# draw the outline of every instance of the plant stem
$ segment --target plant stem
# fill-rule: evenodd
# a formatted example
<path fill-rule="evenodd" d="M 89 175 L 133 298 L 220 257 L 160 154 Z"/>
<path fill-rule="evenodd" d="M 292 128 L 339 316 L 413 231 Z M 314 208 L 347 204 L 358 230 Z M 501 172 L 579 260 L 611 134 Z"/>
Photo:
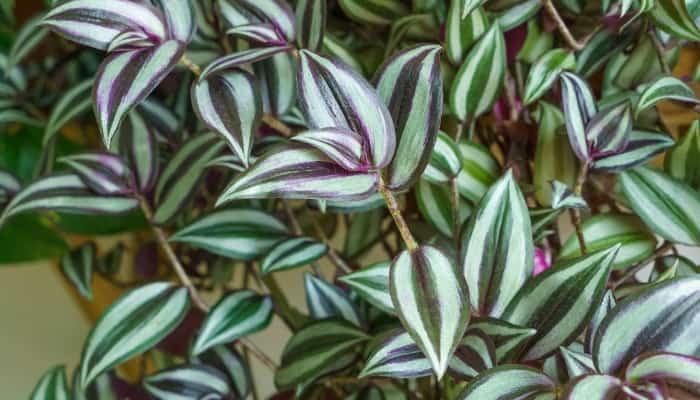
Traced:
<path fill-rule="evenodd" d="M 418 249 L 418 245 L 411 232 L 401 212 L 397 201 L 390 189 L 387 188 L 380 174 L 379 176 L 378 181 L 379 186 L 378 189 L 380 194 L 384 199 L 386 204 L 404 242 L 408 250 L 412 252 Z"/>
<path fill-rule="evenodd" d="M 582 255 L 587 254 L 587 248 L 582 228 L 582 221 L 580 209 L 575 208 L 570 210 L 571 219 L 575 229 Z M 590 167 L 588 162 L 585 162 L 580 168 L 576 183 L 573 190 L 577 196 L 581 196 L 582 192 L 588 173 Z"/>
<path fill-rule="evenodd" d="M 267 367 L 272 371 L 276 371 L 278 368 L 277 364 L 255 344 L 247 338 L 241 338 L 237 340 L 238 343 L 252 354 Z"/>
<path fill-rule="evenodd" d="M 579 50 L 583 49 L 592 36 L 598 29 L 595 30 L 585 38 L 580 41 L 574 38 L 574 37 L 566 25 L 552 1 L 553 0 L 542 0 L 543 6 L 548 13 L 554 20 L 558 29 L 568 46 L 575 50 Z"/>

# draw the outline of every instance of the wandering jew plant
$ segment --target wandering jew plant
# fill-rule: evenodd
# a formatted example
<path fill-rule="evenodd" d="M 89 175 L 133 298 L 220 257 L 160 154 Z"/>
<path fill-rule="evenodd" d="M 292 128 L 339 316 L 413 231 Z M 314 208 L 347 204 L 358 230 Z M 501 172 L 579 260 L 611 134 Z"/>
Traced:
<path fill-rule="evenodd" d="M 51 0 L 28 19 L 13 9 L 29 7 L 9 0 L 0 5 L 0 264 L 53 259 L 74 292 L 93 303 L 119 288 L 85 340 L 79 364 L 52 367 L 39 381 L 30 399 L 301 399 L 620 400 L 700 398 L 700 149 L 699 101 L 692 90 L 700 75 L 697 52 L 700 41 L 700 2 L 692 0 Z M 280 356 L 250 337 L 275 321 L 276 337 L 287 342 Z M 293 286 L 303 286 L 306 299 L 290 298 Z M 272 371 L 274 384 L 263 378 L 263 368 Z"/>

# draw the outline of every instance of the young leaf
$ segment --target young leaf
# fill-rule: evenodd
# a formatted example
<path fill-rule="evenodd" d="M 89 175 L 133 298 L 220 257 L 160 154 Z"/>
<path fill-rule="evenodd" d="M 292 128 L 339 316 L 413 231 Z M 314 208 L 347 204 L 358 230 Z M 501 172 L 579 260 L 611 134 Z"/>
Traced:
<path fill-rule="evenodd" d="M 647 352 L 658 351 L 667 351 L 696 357 L 700 356 L 700 344 L 696 339 L 700 324 L 700 276 L 672 279 L 659 283 L 626 298 L 615 307 L 605 318 L 598 329 L 593 348 L 594 361 L 599 371 L 612 374 L 618 372 L 637 356 Z"/>
<path fill-rule="evenodd" d="M 602 399 L 612 399 L 616 398 L 622 390 L 623 384 L 618 378 L 608 375 L 585 375 L 570 382 L 567 386 L 561 398 L 564 400 L 579 400 Z"/>
<path fill-rule="evenodd" d="M 388 186 L 394 190 L 401 191 L 408 189 L 423 172 L 429 162 L 440 124 L 443 102 L 442 77 L 440 67 L 440 46 L 422 45 L 405 50 L 393 56 L 378 71 L 375 80 L 379 96 L 387 105 L 394 122 L 398 139 L 398 144 L 394 158 L 389 167 Z"/>
<path fill-rule="evenodd" d="M 458 144 L 462 154 L 463 164 L 462 170 L 458 175 L 457 180 L 459 191 L 462 196 L 468 199 L 474 204 L 478 204 L 484 195 L 496 181 L 501 173 L 501 168 L 497 161 L 486 148 L 476 142 L 468 141 L 463 141 Z"/>
<path fill-rule="evenodd" d="M 665 159 L 665 170 L 673 177 L 685 182 L 695 189 L 700 191 L 700 121 L 694 121 L 690 128 L 673 149 L 668 152 Z"/>
<path fill-rule="evenodd" d="M 529 73 L 525 87 L 524 104 L 530 104 L 542 96 L 546 91 L 550 89 L 557 79 L 561 71 L 575 68 L 575 59 L 574 54 L 563 49 L 552 49 L 543 55 L 533 66 Z"/>
<path fill-rule="evenodd" d="M 601 111 L 591 118 L 585 129 L 586 138 L 589 148 L 590 156 L 594 158 L 620 153 L 626 149 L 629 141 L 633 122 L 632 112 L 630 106 L 626 102 L 621 104 Z"/>
<path fill-rule="evenodd" d="M 578 158 L 583 161 L 590 160 L 590 148 L 586 133 L 589 122 L 596 113 L 596 104 L 591 90 L 587 83 L 580 77 L 572 73 L 564 72 L 561 76 L 562 103 L 565 119 L 567 132 L 572 149 Z"/>
<path fill-rule="evenodd" d="M 456 143 L 446 134 L 441 131 L 438 135 L 429 163 L 423 174 L 423 178 L 431 182 L 439 184 L 444 184 L 457 177 L 462 168 L 463 164 L 462 155 L 460 150 Z"/>
<path fill-rule="evenodd" d="M 595 373 L 596 370 L 591 356 L 585 353 L 572 350 L 565 347 L 559 347 L 559 354 L 565 365 L 567 376 L 571 379 L 578 376 Z"/>
<path fill-rule="evenodd" d="M 700 40 L 700 30 L 693 19 L 689 14 L 687 7 L 686 2 L 682 0 L 658 0 L 656 5 L 648 14 L 655 25 L 666 32 L 678 38 L 692 41 L 696 41 Z"/>
<path fill-rule="evenodd" d="M 449 361 L 464 334 L 469 318 L 468 295 L 466 285 L 451 260 L 438 249 L 430 246 L 423 246 L 412 252 L 404 251 L 393 262 L 390 274 L 390 290 L 395 309 L 406 329 L 429 360 L 437 377 L 441 378 L 447 369 Z"/>
<path fill-rule="evenodd" d="M 498 24 L 494 24 L 477 42 L 467 55 L 455 78 L 450 92 L 449 101 L 452 111 L 461 121 L 470 121 L 489 111 L 499 96 L 505 76 L 506 64 L 506 49 L 503 34 Z"/>
<path fill-rule="evenodd" d="M 374 340 L 369 346 L 372 350 L 364 367 L 359 376 L 362 378 L 372 376 L 380 376 L 401 379 L 409 379 L 430 376 L 432 372 L 431 364 L 418 347 L 408 332 L 398 327 L 397 329 L 390 331 Z"/>
<path fill-rule="evenodd" d="M 363 138 L 358 134 L 352 131 L 341 128 L 326 128 L 322 129 L 303 132 L 295 135 L 292 139 L 299 142 L 307 144 L 315 148 L 346 170 L 356 172 L 365 171 L 370 168 L 363 159 Z"/>
<path fill-rule="evenodd" d="M 591 253 L 583 257 L 557 264 L 529 281 L 517 294 L 504 313 L 503 318 L 512 323 L 533 328 L 538 331 L 538 335 L 531 340 L 523 356 L 523 360 L 534 360 L 543 358 L 555 351 L 560 346 L 569 344 L 578 336 L 589 321 L 603 297 L 613 261 L 619 249 L 619 245 L 608 249 Z"/>
<path fill-rule="evenodd" d="M 700 359 L 679 354 L 659 352 L 657 353 L 649 353 L 636 358 L 628 366 L 625 372 L 626 381 L 632 384 L 642 384 L 646 381 L 659 381 L 673 385 L 678 385 L 691 391 L 696 395 L 700 395 Z"/>
<path fill-rule="evenodd" d="M 558 181 L 551 181 L 552 190 L 552 195 L 551 208 L 557 210 L 577 208 L 587 208 L 588 206 L 585 200 L 580 196 L 575 195 L 568 186 Z"/>
<path fill-rule="evenodd" d="M 92 277 L 93 271 L 97 262 L 96 255 L 96 246 L 94 242 L 89 242 L 70 251 L 63 256 L 60 263 L 63 274 L 78 291 L 84 297 L 89 300 L 92 300 Z"/>
<path fill-rule="evenodd" d="M 320 51 L 323 45 L 323 40 L 326 27 L 327 10 L 326 1 L 322 0 L 301 0 L 297 2 L 296 11 L 298 31 L 297 32 L 297 42 L 300 47 L 308 49 L 311 51 Z"/>
<path fill-rule="evenodd" d="M 497 363 L 508 361 L 516 354 L 527 341 L 538 332 L 534 329 L 515 325 L 503 320 L 486 317 L 480 317 L 473 320 L 468 327 L 471 329 L 477 329 L 487 334 L 493 342 L 495 347 L 495 354 Z"/>
<path fill-rule="evenodd" d="M 86 112 L 90 109 L 92 102 L 89 96 L 91 92 L 94 83 L 94 79 L 89 79 L 69 89 L 54 106 L 50 115 L 44 131 L 43 145 L 46 146 L 50 139 L 52 139 L 65 124 L 74 118 Z"/>
<path fill-rule="evenodd" d="M 67 400 L 71 399 L 71 394 L 68 387 L 65 368 L 64 366 L 57 366 L 52 368 L 44 374 L 33 391 L 30 397 L 30 400 Z"/>
<path fill-rule="evenodd" d="M 306 301 L 310 314 L 316 319 L 323 319 L 336 316 L 345 320 L 357 326 L 362 326 L 361 318 L 356 306 L 350 299 L 347 294 L 339 288 L 312 274 L 306 273 L 304 277 Z"/>
<path fill-rule="evenodd" d="M 457 348 L 449 364 L 448 373 L 457 379 L 468 379 L 473 378 L 480 373 L 492 368 L 496 365 L 495 345 L 489 336 L 479 329 L 469 328 L 464 337 Z"/>
<path fill-rule="evenodd" d="M 79 175 L 84 183 L 91 189 L 97 193 L 105 196 L 120 195 L 124 195 L 134 192 L 134 187 L 133 176 L 130 169 L 120 157 L 110 153 L 95 152 L 93 153 L 84 153 L 65 157 L 60 160 L 69 166 L 75 173 Z"/>
<path fill-rule="evenodd" d="M 463 392 L 458 396 L 459 400 L 476 400 L 487 399 L 514 400 L 527 398 L 548 399 L 555 399 L 554 395 L 555 383 L 548 377 L 537 370 L 527 367 L 512 365 L 505 365 L 490 369 L 484 373 L 477 376 Z M 551 393 L 551 397 L 546 396 Z"/>
<path fill-rule="evenodd" d="M 597 157 L 593 165 L 592 169 L 597 171 L 614 172 L 619 172 L 644 164 L 655 156 L 672 147 L 675 143 L 672 137 L 662 133 L 632 130 L 630 134 L 628 143 L 624 151 L 620 153 Z"/>
<path fill-rule="evenodd" d="M 463 234 L 461 240 L 463 244 L 461 257 L 463 273 L 469 288 L 471 306 L 483 315 L 498 317 L 502 314 L 508 304 L 528 278 L 532 275 L 533 265 L 533 248 L 530 218 L 524 198 L 514 179 L 510 169 L 502 178 L 491 187 L 480 203 Z"/>
<path fill-rule="evenodd" d="M 339 280 L 347 285 L 362 298 L 378 308 L 390 314 L 394 314 L 394 306 L 391 299 L 389 288 L 390 262 L 384 261 L 376 263 L 350 274 L 340 277 Z"/>
<path fill-rule="evenodd" d="M 131 170 L 138 189 L 143 193 L 149 192 L 156 182 L 159 166 L 158 147 L 155 129 L 139 112 L 131 112 L 123 124 L 118 139 L 118 152 L 124 159 Z"/>
<path fill-rule="evenodd" d="M 233 27 L 248 23 L 260 22 L 272 24 L 276 30 L 280 32 L 289 43 L 293 42 L 296 34 L 295 19 L 295 15 L 287 1 L 283 0 L 221 0 L 217 3 L 220 7 L 222 16 Z"/>
<path fill-rule="evenodd" d="M 408 13 L 406 6 L 399 0 L 339 0 L 338 3 L 345 14 L 352 20 L 363 24 L 380 25 L 388 25 L 394 20 Z"/>
<path fill-rule="evenodd" d="M 700 102 L 695 96 L 694 91 L 686 84 L 681 80 L 672 76 L 661 76 L 644 89 L 636 105 L 635 111 L 635 115 L 638 116 L 640 112 L 650 107 L 663 100 L 673 100 L 690 104 L 695 105 Z"/>
<path fill-rule="evenodd" d="M 202 80 L 206 79 L 211 75 L 240 66 L 261 61 L 266 60 L 278 54 L 291 50 L 290 45 L 284 44 L 258 48 L 254 48 L 243 50 L 218 58 L 210 63 L 201 73 L 199 79 Z"/>
<path fill-rule="evenodd" d="M 663 173 L 647 167 L 639 167 L 625 172 L 620 175 L 620 184 L 627 200 L 634 211 L 655 233 L 670 241 L 691 245 L 700 245 L 700 222 L 696 216 L 700 214 L 700 194 L 687 185 Z"/>
<path fill-rule="evenodd" d="M 108 52 L 114 52 L 136 50 L 153 46 L 153 44 L 147 35 L 141 32 L 127 31 L 116 36 L 109 46 L 106 50 Z"/>
<path fill-rule="evenodd" d="M 229 385 L 234 395 L 238 396 L 237 398 L 245 399 L 250 393 L 252 389 L 252 379 L 250 371 L 243 358 L 235 351 L 223 345 L 214 347 L 195 358 L 192 362 L 198 362 L 202 364 L 214 367 L 225 374 L 228 380 Z"/>
<path fill-rule="evenodd" d="M 489 20 L 486 13 L 482 8 L 476 7 L 467 12 L 466 3 L 477 3 L 471 0 L 469 1 L 452 1 L 447 18 L 445 29 L 446 52 L 449 60 L 455 65 L 460 65 L 470 47 L 487 29 L 489 25 Z M 468 6 L 470 8 L 475 4 L 472 4 Z"/>
<path fill-rule="evenodd" d="M 232 392 L 225 374 L 212 366 L 197 364 L 186 364 L 157 372 L 157 373 L 146 377 L 142 382 L 147 392 L 156 400 L 178 400 L 220 398 L 224 398 Z"/>
<path fill-rule="evenodd" d="M 271 299 L 266 296 L 261 296 L 250 290 L 239 290 L 225 296 L 216 304 L 208 314 L 202 325 L 201 330 L 194 343 L 191 352 L 193 356 L 199 355 L 208 349 L 221 344 L 229 343 L 264 329 L 270 322 L 273 312 Z"/>
<path fill-rule="evenodd" d="M 211 129 L 216 132 L 224 138 L 232 151 L 243 163 L 246 168 L 249 164 L 249 159 L 255 135 L 258 129 L 262 115 L 262 105 L 258 94 L 253 76 L 242 70 L 233 70 L 221 74 L 211 75 L 207 78 L 198 80 L 192 87 L 192 105 L 199 118 Z"/>
<path fill-rule="evenodd" d="M 237 260 L 247 261 L 256 259 L 264 254 L 277 243 L 289 236 L 289 232 L 284 224 L 275 217 L 260 210 L 241 208 L 239 209 L 222 209 L 203 216 L 173 234 L 169 239 L 174 242 L 183 243 L 206 250 L 212 253 Z"/>
<path fill-rule="evenodd" d="M 266 47 L 269 46 L 282 46 L 286 44 L 285 40 L 281 38 L 279 34 L 271 24 L 265 23 L 258 24 L 252 24 L 240 25 L 230 29 L 226 33 L 230 36 L 259 44 Z"/>
<path fill-rule="evenodd" d="M 117 365 L 149 349 L 157 344 L 178 326 L 185 316 L 189 308 L 189 294 L 187 288 L 175 286 L 169 283 L 152 283 L 133 290 L 122 296 L 104 312 L 93 328 L 84 346 L 80 364 L 80 385 L 83 389 L 98 376 Z"/>
<path fill-rule="evenodd" d="M 287 270 L 309 264 L 324 256 L 328 250 L 328 246 L 311 238 L 305 237 L 292 238 L 282 241 L 269 250 L 261 263 L 261 271 L 263 275 L 274 272 Z"/>

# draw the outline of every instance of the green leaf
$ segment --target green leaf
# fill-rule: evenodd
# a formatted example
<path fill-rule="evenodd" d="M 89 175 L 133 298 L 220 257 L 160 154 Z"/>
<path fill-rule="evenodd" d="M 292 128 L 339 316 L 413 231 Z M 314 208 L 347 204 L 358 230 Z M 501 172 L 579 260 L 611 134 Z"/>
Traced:
<path fill-rule="evenodd" d="M 528 398 L 537 398 L 538 400 L 555 399 L 554 393 L 555 385 L 550 378 L 538 371 L 532 368 L 513 365 L 505 365 L 490 369 L 476 377 L 465 390 L 458 396 L 459 400 L 483 400 L 487 399 L 514 400 Z"/>
<path fill-rule="evenodd" d="M 657 27 L 674 36 L 681 39 L 685 39 L 691 41 L 700 41 L 700 31 L 692 18 L 689 14 L 684 0 L 657 0 L 655 6 L 648 14 L 653 22 Z"/>
<path fill-rule="evenodd" d="M 665 159 L 665 170 L 673 177 L 685 182 L 695 189 L 700 191 L 700 121 L 695 120 L 691 126 L 675 147 L 668 152 Z"/>
<path fill-rule="evenodd" d="M 700 359 L 679 354 L 665 353 L 649 353 L 641 356 L 632 361 L 626 370 L 625 375 L 626 381 L 632 384 L 643 384 L 649 381 L 660 381 L 672 385 L 678 385 L 692 392 L 696 395 L 700 395 Z"/>
<path fill-rule="evenodd" d="M 647 167 L 639 167 L 625 172 L 620 175 L 620 185 L 630 206 L 652 231 L 667 240 L 690 245 L 700 245 L 700 221 L 697 217 L 700 213 L 700 194 L 689 186 L 663 173 Z"/>
<path fill-rule="evenodd" d="M 627 297 L 621 302 L 606 316 L 598 330 L 593 347 L 593 353 L 595 364 L 600 372 L 612 374 L 622 370 L 632 359 L 646 352 L 659 351 L 672 352 L 696 357 L 700 356 L 700 344 L 697 340 L 697 333 L 700 329 L 700 277 L 686 277 L 664 281 Z"/>
<path fill-rule="evenodd" d="M 552 189 L 552 202 L 551 207 L 555 210 L 571 209 L 575 208 L 584 209 L 589 207 L 583 197 L 576 195 L 567 185 L 555 180 L 550 182 Z"/>
<path fill-rule="evenodd" d="M 430 362 L 437 377 L 441 378 L 447 369 L 449 361 L 465 332 L 469 318 L 468 295 L 466 285 L 451 260 L 437 248 L 429 246 L 423 246 L 413 251 L 404 251 L 393 262 L 390 273 L 390 288 L 393 304 L 402 323 Z"/>
<path fill-rule="evenodd" d="M 593 315 L 586 329 L 584 344 L 585 353 L 592 354 L 593 345 L 600 325 L 609 312 L 616 306 L 616 300 L 612 291 L 613 290 L 607 290 L 601 303 Z"/>
<path fill-rule="evenodd" d="M 193 362 L 199 362 L 216 368 L 227 376 L 229 384 L 233 392 L 238 398 L 245 399 L 251 393 L 252 387 L 252 380 L 251 373 L 248 366 L 243 359 L 237 352 L 226 346 L 215 346 L 194 359 Z"/>
<path fill-rule="evenodd" d="M 346 258 L 351 259 L 355 258 L 369 250 L 371 245 L 379 238 L 382 228 L 382 222 L 385 212 L 383 207 L 364 212 L 358 213 L 350 221 L 346 236 L 343 253 Z"/>
<path fill-rule="evenodd" d="M 273 272 L 281 271 L 291 269 L 309 264 L 324 256 L 328 250 L 328 246 L 311 238 L 305 237 L 292 238 L 282 241 L 269 250 L 261 263 L 261 271 L 263 275 Z"/>
<path fill-rule="evenodd" d="M 471 46 L 487 29 L 489 25 L 489 20 L 486 14 L 482 8 L 478 7 L 473 8 L 470 6 L 466 8 L 464 3 L 476 3 L 476 1 L 466 0 L 468 1 L 452 1 L 447 18 L 445 29 L 446 52 L 449 59 L 453 64 L 457 65 L 461 64 L 468 50 Z"/>
<path fill-rule="evenodd" d="M 581 332 L 588 323 L 602 300 L 613 261 L 619 249 L 619 245 L 614 247 L 589 254 L 583 257 L 558 263 L 531 280 L 521 289 L 505 311 L 503 318 L 512 323 L 537 329 L 538 333 L 529 343 L 522 360 L 534 360 L 543 358 L 555 351 L 560 346 L 570 344 Z"/>
<path fill-rule="evenodd" d="M 191 354 L 196 356 L 215 346 L 232 342 L 261 330 L 268 326 L 273 315 L 272 302 L 269 297 L 260 295 L 250 290 L 240 290 L 231 293 L 222 298 L 212 309 L 208 314 L 202 325 L 200 332 L 192 347 Z"/>
<path fill-rule="evenodd" d="M 69 248 L 65 241 L 51 226 L 46 218 L 33 214 L 13 216 L 0 230 L 0 264 L 15 264 L 47 259 L 55 259 L 63 255 Z"/>
<path fill-rule="evenodd" d="M 390 261 L 381 261 L 339 278 L 340 281 L 346 284 L 356 293 L 365 300 L 380 309 L 391 314 L 395 313 L 389 290 Z"/>
<path fill-rule="evenodd" d="M 535 16 L 542 7 L 542 2 L 538 0 L 525 0 L 514 4 L 514 5 L 496 13 L 495 16 L 495 21 L 501 28 L 505 32 L 523 24 Z"/>
<path fill-rule="evenodd" d="M 642 111 L 650 107 L 663 100 L 673 100 L 681 102 L 688 103 L 695 105 L 700 102 L 695 96 L 694 90 L 681 80 L 672 76 L 661 76 L 647 86 L 640 96 L 635 108 L 635 116 L 639 116 Z"/>
<path fill-rule="evenodd" d="M 663 133 L 632 130 L 629 137 L 629 141 L 624 151 L 618 153 L 614 153 L 596 158 L 592 169 L 596 171 L 614 172 L 618 172 L 644 164 L 655 156 L 672 147 L 675 143 L 671 137 Z"/>
<path fill-rule="evenodd" d="M 515 325 L 500 319 L 485 317 L 480 317 L 473 319 L 469 326 L 470 329 L 479 329 L 488 335 L 494 343 L 495 349 L 496 361 L 499 363 L 506 361 L 510 361 L 520 350 L 523 345 L 527 342 L 537 333 L 536 329 Z"/>
<path fill-rule="evenodd" d="M 74 118 L 86 112 L 91 109 L 92 101 L 90 97 L 94 81 L 93 79 L 89 79 L 73 87 L 65 93 L 57 103 L 53 107 L 44 131 L 43 144 L 46 145 L 59 131 L 62 127 Z"/>
<path fill-rule="evenodd" d="M 529 73 L 525 88 L 524 101 L 525 105 L 530 104 L 542 96 L 546 91 L 550 89 L 557 79 L 561 71 L 568 69 L 574 69 L 576 64 L 574 54 L 563 49 L 552 49 L 543 55 L 532 67 Z"/>
<path fill-rule="evenodd" d="M 323 319 L 331 317 L 339 317 L 359 327 L 363 326 L 360 314 L 357 308 L 346 293 L 341 289 L 310 273 L 306 273 L 304 277 L 306 301 L 310 314 L 316 319 Z"/>
<path fill-rule="evenodd" d="M 589 158 L 584 160 L 596 159 L 600 157 L 623 152 L 628 145 L 633 123 L 633 118 L 631 108 L 627 101 L 620 104 L 604 109 L 593 116 L 590 120 L 585 129 L 586 138 L 589 148 Z"/>
<path fill-rule="evenodd" d="M 57 366 L 52 368 L 43 375 L 30 396 L 30 400 L 71 400 L 71 394 L 68 388 L 65 367 L 63 366 Z"/>
<path fill-rule="evenodd" d="M 415 187 L 414 193 L 422 216 L 436 228 L 439 232 L 448 237 L 452 237 L 454 221 L 452 213 L 452 203 L 450 190 L 443 186 L 433 184 L 425 180 L 420 180 Z M 464 201 L 460 201 L 460 223 L 464 223 L 471 214 L 472 210 L 469 204 Z"/>
<path fill-rule="evenodd" d="M 462 236 L 462 252 L 461 256 L 463 271 L 469 290 L 472 308 L 478 310 L 480 314 L 497 317 L 501 315 L 508 304 L 528 278 L 533 274 L 533 248 L 530 218 L 524 198 L 513 177 L 510 169 L 500 180 L 491 187 L 480 203 Z"/>
<path fill-rule="evenodd" d="M 226 375 L 214 367 L 200 364 L 188 364 L 190 365 L 177 366 L 146 377 L 143 381 L 143 385 L 148 393 L 156 400 L 180 400 L 212 398 L 211 396 L 219 396 L 214 398 L 225 398 L 231 391 Z"/>
<path fill-rule="evenodd" d="M 422 178 L 434 183 L 447 183 L 452 179 L 456 178 L 462 169 L 463 163 L 461 151 L 453 139 L 443 132 L 439 132 L 429 163 L 423 174 Z"/>
<path fill-rule="evenodd" d="M 359 376 L 361 378 L 372 376 L 378 376 L 402 379 L 409 379 L 430 376 L 432 373 L 432 366 L 411 337 L 409 333 L 399 327 L 375 338 L 368 346 L 370 350 L 367 361 Z"/>
<path fill-rule="evenodd" d="M 448 369 L 448 373 L 457 379 L 465 380 L 475 377 L 480 373 L 492 368 L 496 365 L 496 361 L 495 346 L 491 338 L 479 329 L 469 328 L 450 361 Z"/>
<path fill-rule="evenodd" d="M 561 89 L 562 105 L 565 117 L 566 129 L 572 149 L 576 155 L 580 160 L 586 161 L 591 159 L 591 151 L 587 134 L 587 126 L 594 116 L 597 110 L 594 97 L 588 83 L 579 76 L 569 72 L 565 72 L 561 74 Z M 602 127 L 606 125 L 597 124 Z"/>
<path fill-rule="evenodd" d="M 258 80 L 258 84 L 260 88 L 264 111 L 273 115 L 280 116 L 284 115 L 295 105 L 297 92 L 296 77 L 297 67 L 296 60 L 292 54 L 285 52 L 276 54 L 269 58 L 253 64 L 253 69 Z"/>
<path fill-rule="evenodd" d="M 92 301 L 92 278 L 97 260 L 96 255 L 96 246 L 94 242 L 88 242 L 83 245 L 74 249 L 62 256 L 60 264 L 64 275 L 83 297 Z"/>
<path fill-rule="evenodd" d="M 457 177 L 459 191 L 462 196 L 468 199 L 474 204 L 478 204 L 491 185 L 497 180 L 501 172 L 501 168 L 497 161 L 491 154 L 488 149 L 475 142 L 469 141 L 463 141 L 458 145 L 462 154 L 463 164 L 462 170 Z"/>
<path fill-rule="evenodd" d="M 172 242 L 185 243 L 234 260 L 248 261 L 256 259 L 263 255 L 278 242 L 290 236 L 286 226 L 275 217 L 261 210 L 242 208 L 222 209 L 203 216 L 178 231 L 169 238 Z"/>
<path fill-rule="evenodd" d="M 296 38 L 298 45 L 302 48 L 306 48 L 312 51 L 319 51 L 323 44 L 324 35 L 326 27 L 327 11 L 326 0 L 301 0 L 297 2 L 296 10 L 297 34 Z"/>
<path fill-rule="evenodd" d="M 352 20 L 362 24 L 379 25 L 388 25 L 394 20 L 408 13 L 408 10 L 401 0 L 339 0 L 338 3 L 345 14 Z"/>
<path fill-rule="evenodd" d="M 592 216 L 585 221 L 582 226 L 584 238 L 588 251 L 596 251 L 606 249 L 616 244 L 620 244 L 621 246 L 613 264 L 613 269 L 621 269 L 645 260 L 654 253 L 657 243 L 655 236 L 647 230 L 642 221 L 633 215 L 605 213 Z M 579 242 L 574 232 L 564 244 L 559 255 L 560 259 L 570 259 L 581 255 Z"/>
<path fill-rule="evenodd" d="M 542 29 L 538 21 L 533 19 L 528 21 L 527 28 L 527 35 L 524 43 L 517 56 L 517 59 L 532 64 L 536 63 L 546 52 L 552 48 L 553 34 Z"/>
<path fill-rule="evenodd" d="M 593 361 L 590 355 L 582 352 L 572 350 L 565 347 L 559 347 L 559 354 L 564 362 L 568 378 L 571 379 L 583 375 L 595 373 L 596 371 Z"/>
<path fill-rule="evenodd" d="M 49 32 L 42 24 L 42 15 L 37 15 L 24 23 L 21 29 L 18 30 L 11 49 L 8 55 L 7 62 L 6 71 L 10 70 L 21 63 L 34 49 L 40 45 Z"/>
<path fill-rule="evenodd" d="M 158 282 L 146 285 L 133 290 L 122 296 L 105 311 L 95 324 L 84 345 L 80 365 L 80 386 L 84 389 L 99 375 L 125 361 L 153 347 L 177 327 L 184 318 L 189 308 L 189 294 L 186 288 Z"/>
<path fill-rule="evenodd" d="M 607 375 L 585 375 L 570 382 L 567 386 L 561 398 L 564 400 L 580 400 L 603 399 L 614 399 L 622 390 L 623 384 L 618 378 Z"/>

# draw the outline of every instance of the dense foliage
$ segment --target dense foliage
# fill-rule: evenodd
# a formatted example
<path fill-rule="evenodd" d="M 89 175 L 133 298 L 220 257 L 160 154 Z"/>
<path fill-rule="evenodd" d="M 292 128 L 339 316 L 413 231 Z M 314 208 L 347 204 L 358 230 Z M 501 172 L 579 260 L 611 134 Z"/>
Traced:
<path fill-rule="evenodd" d="M 700 43 L 700 2 L 693 0 L 70 0 L 50 2 L 29 20 L 15 21 L 12 0 L 0 3 L 1 44 L 0 67 L 0 263 L 54 258 L 78 294 L 93 300 L 96 278 L 127 289 L 95 322 L 77 366 L 51 368 L 40 380 L 31 399 L 243 399 L 274 391 L 256 386 L 248 367 L 253 357 L 274 371 L 276 398 L 359 399 L 569 400 L 698 398 L 700 391 L 700 270 L 680 252 L 700 244 L 700 124 L 688 119 L 677 133 L 663 116 L 662 105 L 674 104 L 692 114 L 699 104 L 690 85 L 696 77 L 670 74 L 683 52 Z M 280 318 L 292 333 L 280 360 L 273 360 L 248 337 L 267 328 L 273 318 Z M 306 310 L 297 309 L 287 299 L 280 272 L 305 267 Z M 143 366 L 135 382 L 124 378 L 118 367 L 139 356 Z M 334 266 L 333 276 L 323 273 L 320 262 Z M 119 239 L 106 242 L 100 237 L 116 234 Z"/>

